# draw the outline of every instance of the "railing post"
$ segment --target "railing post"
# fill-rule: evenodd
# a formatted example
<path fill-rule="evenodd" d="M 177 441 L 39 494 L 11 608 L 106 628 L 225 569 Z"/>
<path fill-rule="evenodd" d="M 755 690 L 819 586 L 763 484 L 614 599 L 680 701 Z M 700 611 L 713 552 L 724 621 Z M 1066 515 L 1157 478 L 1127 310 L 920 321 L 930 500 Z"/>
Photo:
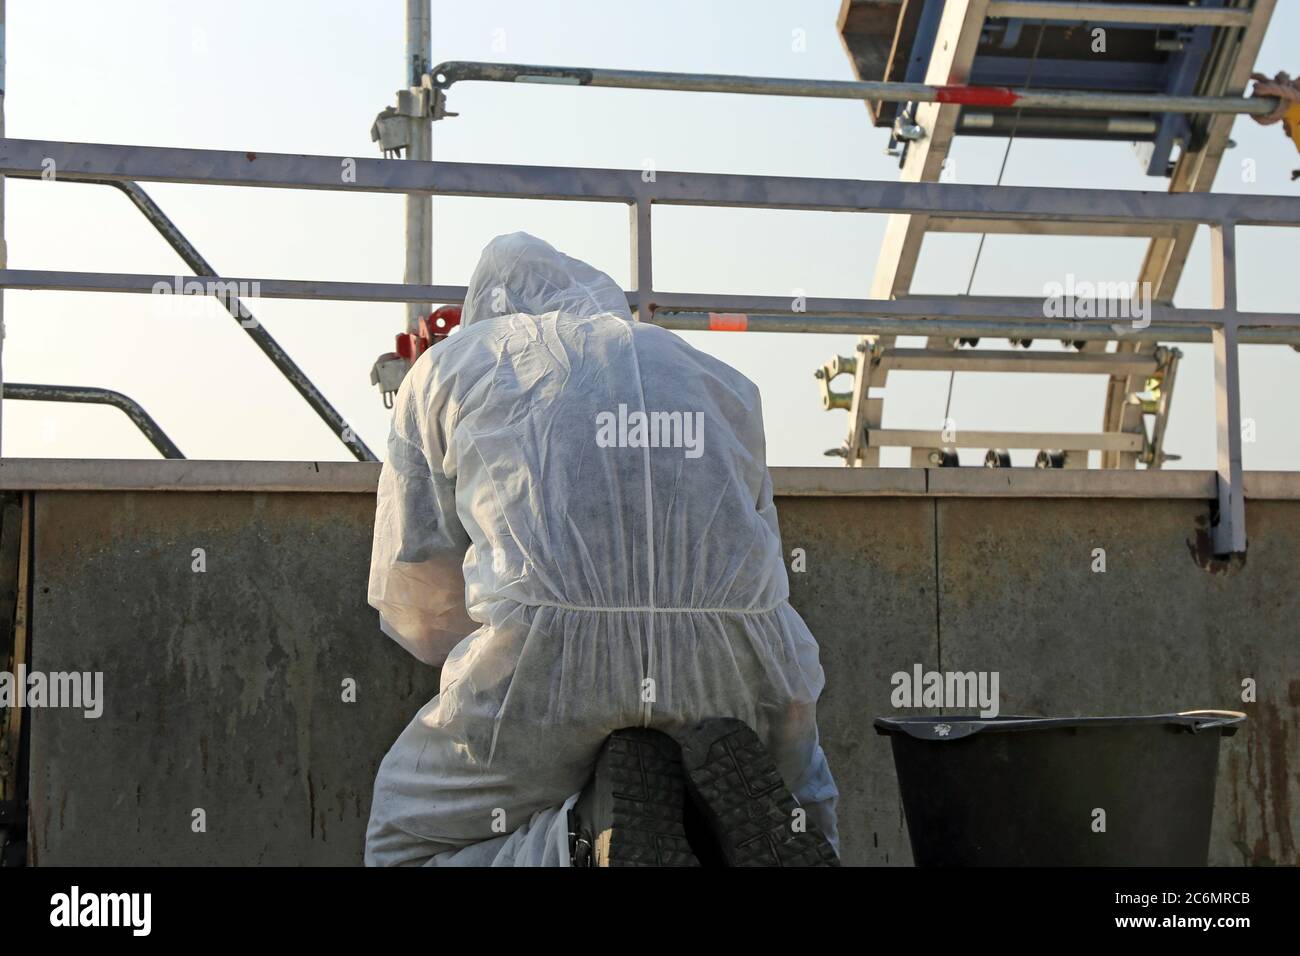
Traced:
<path fill-rule="evenodd" d="M 1235 248 L 1235 223 L 1229 221 L 1210 225 L 1211 243 L 1212 306 L 1222 311 L 1223 324 L 1212 330 L 1214 365 L 1217 438 L 1218 523 L 1213 530 L 1213 543 L 1216 554 L 1244 553 L 1247 545 L 1242 474 L 1241 426 L 1238 352 L 1237 303 Z"/>
<path fill-rule="evenodd" d="M 638 198 L 630 207 L 631 256 L 630 273 L 637 295 L 636 317 L 637 321 L 650 321 L 650 304 L 648 297 L 653 288 L 652 269 L 651 202 L 649 198 Z"/>
<path fill-rule="evenodd" d="M 408 194 L 405 199 L 405 256 L 404 283 L 422 285 L 431 284 L 432 268 L 432 197 L 428 194 Z M 429 71 L 431 55 L 431 17 L 430 0 L 406 0 L 405 86 L 413 92 L 418 91 L 425 73 Z M 427 162 L 432 159 L 432 118 L 423 115 L 410 121 L 411 140 L 407 150 L 407 159 Z M 420 317 L 429 314 L 431 303 L 407 303 L 407 328 L 409 332 L 417 332 Z"/>

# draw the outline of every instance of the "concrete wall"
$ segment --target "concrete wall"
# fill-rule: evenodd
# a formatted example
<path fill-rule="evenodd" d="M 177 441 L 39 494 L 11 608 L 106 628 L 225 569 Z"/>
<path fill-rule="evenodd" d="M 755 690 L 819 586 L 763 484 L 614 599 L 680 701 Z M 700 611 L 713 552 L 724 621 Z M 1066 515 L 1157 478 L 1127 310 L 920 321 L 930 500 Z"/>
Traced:
<path fill-rule="evenodd" d="M 31 855 L 38 864 L 341 864 L 358 863 L 374 771 L 398 730 L 436 690 L 437 676 L 380 635 L 364 597 L 373 504 L 373 469 L 363 465 L 151 463 L 71 469 L 34 463 L 0 472 L 0 487 L 35 487 L 32 658 L 36 670 L 104 671 L 107 707 L 98 721 L 68 710 L 32 710 Z M 1253 476 L 1248 507 L 1250 553 L 1244 567 L 1211 574 L 1193 558 L 1214 480 L 1202 474 L 852 472 L 822 469 L 775 471 L 784 546 L 806 550 L 807 572 L 792 575 L 792 599 L 821 643 L 829 683 L 818 714 L 826 748 L 843 795 L 840 816 L 846 863 L 907 865 L 911 860 L 888 742 L 870 729 L 872 716 L 890 713 L 890 674 L 919 663 L 927 668 L 1000 671 L 1003 713 L 1114 714 L 1215 707 L 1247 710 L 1250 726 L 1223 746 L 1211 862 L 1219 864 L 1299 863 L 1300 626 L 1300 483 L 1288 476 Z M 1257 680 L 1257 703 L 1240 701 L 1244 678 Z M 1106 549 L 1106 574 L 1092 572 L 1094 548 Z M 206 812 L 207 833 L 192 832 L 193 810 Z M 356 682 L 356 703 L 341 699 L 348 679 Z M 203 548 L 206 572 L 193 571 L 195 548 Z"/>

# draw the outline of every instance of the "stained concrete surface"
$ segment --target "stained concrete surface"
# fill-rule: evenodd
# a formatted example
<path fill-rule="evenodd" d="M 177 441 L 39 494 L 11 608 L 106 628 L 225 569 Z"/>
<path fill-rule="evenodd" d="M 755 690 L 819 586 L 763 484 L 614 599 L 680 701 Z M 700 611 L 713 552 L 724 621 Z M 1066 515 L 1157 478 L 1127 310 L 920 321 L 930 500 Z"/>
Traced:
<path fill-rule="evenodd" d="M 103 670 L 108 705 L 98 721 L 67 710 L 32 711 L 32 855 L 39 864 L 357 864 L 377 764 L 402 726 L 436 690 L 437 676 L 380 634 L 364 596 L 374 502 L 370 494 L 142 491 L 36 492 L 32 665 L 40 670 Z M 828 684 L 818 712 L 823 742 L 841 790 L 840 820 L 846 864 L 909 864 L 911 857 L 887 738 L 874 734 L 871 718 L 890 712 L 890 674 L 913 667 L 1000 671 L 1003 713 L 1060 714 L 1133 713 L 1230 706 L 1250 713 L 1249 728 L 1223 745 L 1211 863 L 1296 863 L 1300 822 L 1300 641 L 1296 621 L 1300 589 L 1300 501 L 1252 501 L 1247 508 L 1251 546 L 1247 564 L 1229 574 L 1211 575 L 1196 565 L 1188 548 L 1207 506 L 1196 500 L 911 497 L 782 497 L 778 499 L 786 555 L 803 548 L 807 570 L 791 575 L 792 601 L 821 643 Z M 1240 702 L 1244 678 L 1258 682 L 1257 703 Z M 1092 571 L 1094 548 L 1106 549 L 1106 573 Z M 194 548 L 204 548 L 206 572 L 194 572 Z M 356 681 L 356 703 L 341 699 L 347 679 Z M 206 833 L 193 832 L 196 809 L 206 813 Z"/>
<path fill-rule="evenodd" d="M 943 670 L 999 670 L 1004 713 L 1063 715 L 1152 713 L 1207 708 L 1243 710 L 1250 716 L 1247 727 L 1222 744 L 1210 862 L 1216 864 L 1300 864 L 1300 562 L 1300 509 L 1295 502 L 1255 501 L 1247 507 L 1249 550 L 1244 568 L 1214 575 L 1196 565 L 1187 547 L 1205 516 L 1205 506 L 1193 501 L 1137 501 L 952 499 L 939 501 L 940 641 L 937 653 Z M 1105 549 L 1106 573 L 1093 572 L 1092 551 Z M 1255 683 L 1255 702 L 1241 701 L 1246 679 Z"/>
<path fill-rule="evenodd" d="M 369 496 L 157 493 L 45 494 L 37 495 L 32 667 L 42 670 L 103 671 L 106 708 L 97 721 L 70 710 L 33 710 L 31 801 L 32 854 L 38 864 L 337 864 L 358 862 L 375 771 L 388 747 L 414 712 L 437 691 L 437 670 L 419 664 L 380 632 L 365 597 L 374 502 Z M 195 809 L 206 813 L 206 833 L 194 833 Z M 356 681 L 356 703 L 344 702 L 345 680 Z M 195 548 L 204 549 L 206 571 L 193 571 Z"/>

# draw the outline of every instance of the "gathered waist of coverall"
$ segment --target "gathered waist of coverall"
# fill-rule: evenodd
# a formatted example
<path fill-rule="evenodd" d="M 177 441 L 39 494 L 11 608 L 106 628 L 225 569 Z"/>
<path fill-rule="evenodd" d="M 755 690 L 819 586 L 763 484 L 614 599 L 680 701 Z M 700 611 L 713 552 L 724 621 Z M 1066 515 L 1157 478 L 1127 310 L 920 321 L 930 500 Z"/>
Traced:
<path fill-rule="evenodd" d="M 783 600 L 768 607 L 758 608 L 736 608 L 716 606 L 685 606 L 681 607 L 648 605 L 626 606 L 605 606 L 573 604 L 560 602 L 532 601 L 523 602 L 511 599 L 510 602 L 526 607 L 554 608 L 572 611 L 600 613 L 672 613 L 681 614 L 702 613 L 753 615 L 767 615 L 777 610 L 787 601 Z"/>
<path fill-rule="evenodd" d="M 676 640 L 686 633 L 696 634 L 711 644 L 715 641 L 730 643 L 738 640 L 753 647 L 758 657 L 786 662 L 801 656 L 799 648 L 816 643 L 786 599 L 780 600 L 770 606 L 758 607 L 623 605 L 600 605 L 538 600 L 523 601 L 500 598 L 477 604 L 475 618 L 492 631 L 507 627 L 510 618 L 519 615 L 521 624 L 530 631 L 538 615 L 562 615 L 574 621 L 591 620 L 594 628 L 599 620 L 618 621 L 617 630 L 605 636 L 635 637 L 639 644 L 640 667 L 643 675 L 652 675 L 657 671 L 661 645 Z M 723 622 L 730 621 L 731 625 L 700 627 L 706 619 Z M 648 721 L 651 709 L 647 700 L 642 708 L 642 721 Z M 735 650 L 726 653 L 726 659 L 735 661 Z M 754 627 L 741 622 L 754 622 Z"/>

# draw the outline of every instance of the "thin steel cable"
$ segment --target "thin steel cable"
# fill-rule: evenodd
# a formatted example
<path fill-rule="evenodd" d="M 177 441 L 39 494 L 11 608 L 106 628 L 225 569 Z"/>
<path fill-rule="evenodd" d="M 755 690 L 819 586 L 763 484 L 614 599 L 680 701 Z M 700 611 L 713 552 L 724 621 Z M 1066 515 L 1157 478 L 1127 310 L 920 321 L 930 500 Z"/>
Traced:
<path fill-rule="evenodd" d="M 1017 108 L 1013 120 L 1013 124 L 1007 140 L 995 185 L 1001 186 L 1007 165 L 1011 147 L 1015 139 L 1022 110 Z M 976 254 L 969 274 L 965 292 L 966 297 L 971 294 L 974 280 L 988 233 L 980 233 Z M 1024 90 L 1030 87 L 1045 30 L 1046 23 L 1040 23 L 1040 27 L 1026 77 Z M 950 414 L 955 378 L 955 368 L 950 373 L 942 427 L 946 429 Z"/>

